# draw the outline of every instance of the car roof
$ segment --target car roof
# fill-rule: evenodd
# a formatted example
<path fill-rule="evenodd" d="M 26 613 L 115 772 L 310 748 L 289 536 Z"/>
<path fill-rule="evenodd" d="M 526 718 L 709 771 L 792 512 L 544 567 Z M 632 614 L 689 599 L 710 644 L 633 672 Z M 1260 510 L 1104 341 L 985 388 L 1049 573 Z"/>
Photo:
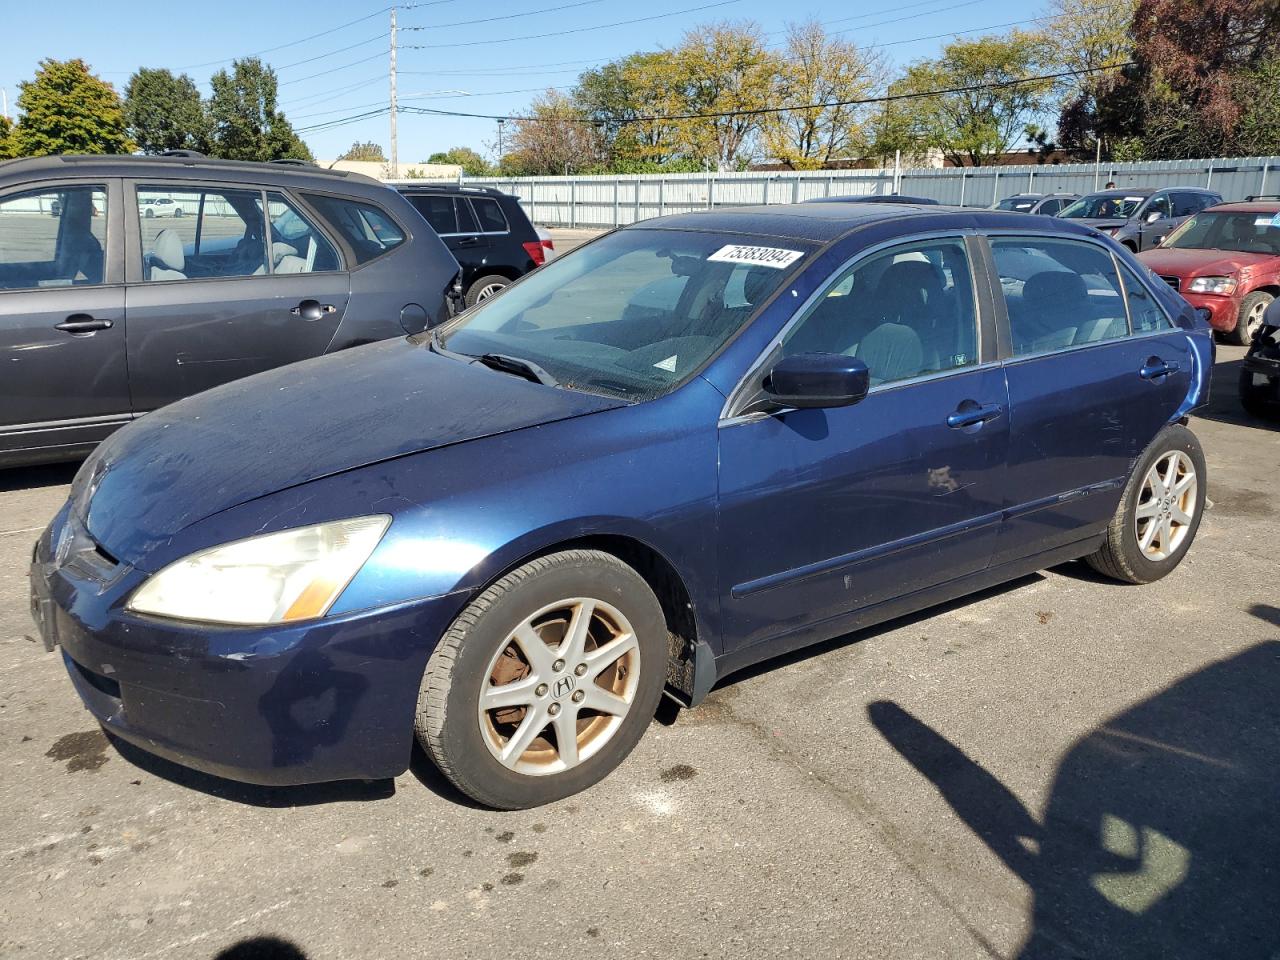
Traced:
<path fill-rule="evenodd" d="M 1272 199 L 1251 198 L 1246 200 L 1220 203 L 1206 208 L 1206 212 L 1222 212 L 1270 214 L 1280 213 L 1280 198 Z"/>
<path fill-rule="evenodd" d="M 482 195 L 497 197 L 514 196 L 492 187 L 484 187 L 461 184 L 454 182 L 442 182 L 438 183 L 412 184 L 402 183 L 393 185 L 399 192 L 407 194 L 414 193 L 444 193 Z"/>
<path fill-rule="evenodd" d="M 748 206 L 697 211 L 641 221 L 621 229 L 650 229 L 691 230 L 788 238 L 825 244 L 863 227 L 888 221 L 901 222 L 904 234 L 919 229 L 1010 228 L 1026 229 L 1028 215 L 1016 212 L 929 205 L 859 203 L 855 204 L 825 203 L 819 204 L 802 203 Z M 1056 233 L 1092 236 L 1092 229 L 1066 220 L 1045 217 L 1040 219 Z"/>
<path fill-rule="evenodd" d="M 233 180 L 249 175 L 259 178 L 268 175 L 273 181 L 293 185 L 334 185 L 338 182 L 383 187 L 381 182 L 361 174 L 290 162 L 258 162 L 220 159 L 196 156 L 75 155 L 59 155 L 18 159 L 0 162 L 0 181 L 49 179 L 73 176 L 135 177 L 148 174 L 168 178 Z"/>

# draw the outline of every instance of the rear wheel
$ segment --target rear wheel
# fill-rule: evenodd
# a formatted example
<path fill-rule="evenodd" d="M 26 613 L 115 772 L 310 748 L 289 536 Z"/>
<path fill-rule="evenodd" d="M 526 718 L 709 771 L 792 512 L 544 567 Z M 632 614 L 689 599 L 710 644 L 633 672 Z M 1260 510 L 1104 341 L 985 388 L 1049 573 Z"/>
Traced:
<path fill-rule="evenodd" d="M 1275 298 L 1265 291 L 1255 291 L 1244 298 L 1239 309 L 1237 322 L 1234 328 L 1224 334 L 1224 338 L 1231 343 L 1239 345 L 1249 345 L 1257 332 L 1263 326 L 1265 311 Z"/>
<path fill-rule="evenodd" d="M 415 727 L 420 743 L 445 776 L 467 795 L 493 808 L 518 809 L 544 804 L 583 790 L 607 775 L 631 752 L 654 715 L 666 675 L 667 635 L 663 611 L 648 584 L 633 570 L 608 553 L 574 549 L 534 560 L 496 581 L 462 612 L 432 653 L 422 684 Z"/>
<path fill-rule="evenodd" d="M 1126 487 L 1101 548 L 1086 559 L 1096 570 L 1119 580 L 1131 583 L 1147 583 L 1164 577 L 1176 567 L 1190 547 L 1198 528 L 1204 508 L 1206 481 L 1205 460 L 1198 440 L 1190 430 L 1180 425 L 1172 425 L 1163 429 L 1138 463 Z"/>
<path fill-rule="evenodd" d="M 479 278 L 471 285 L 466 294 L 465 301 L 467 308 L 497 293 L 512 282 L 505 277 L 498 275 L 487 275 Z"/>

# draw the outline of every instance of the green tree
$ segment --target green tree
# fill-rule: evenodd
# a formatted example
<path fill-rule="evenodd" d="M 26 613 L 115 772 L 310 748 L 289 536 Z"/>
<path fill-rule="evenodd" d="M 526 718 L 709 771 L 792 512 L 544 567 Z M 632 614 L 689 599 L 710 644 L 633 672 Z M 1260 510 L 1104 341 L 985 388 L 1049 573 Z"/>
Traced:
<path fill-rule="evenodd" d="M 1099 102 L 1107 98 L 1121 76 L 1118 70 L 1108 70 L 1131 61 L 1135 49 L 1131 28 L 1137 0 L 1052 0 L 1052 18 L 1043 30 L 1044 42 L 1055 47 L 1059 67 L 1078 72 L 1060 84 L 1058 140 L 1063 149 L 1093 156 L 1100 135 L 1104 154 L 1110 156 L 1113 148 L 1107 137 L 1101 135 Z"/>
<path fill-rule="evenodd" d="M 380 144 L 368 140 L 368 142 L 354 142 L 350 148 L 337 159 L 344 161 L 386 162 L 387 159 Z"/>
<path fill-rule="evenodd" d="M 233 61 L 230 73 L 222 69 L 211 78 L 212 95 L 209 101 L 209 112 L 212 123 L 211 152 L 216 156 L 229 159 L 266 161 L 287 158 L 313 160 L 312 154 L 277 107 L 277 80 L 275 72 L 255 57 Z"/>
<path fill-rule="evenodd" d="M 490 165 L 477 151 L 465 146 L 458 146 L 447 151 L 434 153 L 428 158 L 427 163 L 451 164 L 461 166 L 465 175 L 470 176 L 484 176 L 492 172 Z"/>
<path fill-rule="evenodd" d="M 12 122 L 5 116 L 0 116 L 0 160 L 9 159 L 15 156 L 11 142 L 10 135 L 12 128 Z"/>
<path fill-rule="evenodd" d="M 677 141 L 675 124 L 670 121 L 647 119 L 679 111 L 679 101 L 671 95 L 676 85 L 677 61 L 673 51 L 635 53 L 583 73 L 574 92 L 574 99 L 586 117 L 593 121 L 604 146 L 606 166 L 619 172 L 647 172 L 651 166 L 655 171 L 675 160 L 680 147 Z"/>
<path fill-rule="evenodd" d="M 209 148 L 210 126 L 207 111 L 194 81 L 186 73 L 176 77 L 169 69 L 140 68 L 130 79 L 126 88 L 124 115 L 129 134 L 144 153 L 157 154 L 169 150 L 187 149 L 207 152 Z"/>
<path fill-rule="evenodd" d="M 16 104 L 21 116 L 9 136 L 10 151 L 17 156 L 36 156 L 58 154 L 110 154 L 132 152 L 134 145 L 127 136 L 121 103 L 113 87 L 91 73 L 88 66 L 80 59 L 64 61 L 45 59 L 41 63 L 33 80 L 22 82 Z"/>

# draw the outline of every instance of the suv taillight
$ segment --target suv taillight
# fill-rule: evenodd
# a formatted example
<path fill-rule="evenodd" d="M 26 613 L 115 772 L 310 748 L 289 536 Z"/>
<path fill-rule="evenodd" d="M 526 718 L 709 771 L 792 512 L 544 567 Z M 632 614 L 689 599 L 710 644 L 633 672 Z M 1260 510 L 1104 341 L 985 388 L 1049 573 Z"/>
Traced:
<path fill-rule="evenodd" d="M 524 242 L 522 245 L 531 259 L 539 266 L 545 262 L 544 241 L 536 240 L 534 241 Z"/>

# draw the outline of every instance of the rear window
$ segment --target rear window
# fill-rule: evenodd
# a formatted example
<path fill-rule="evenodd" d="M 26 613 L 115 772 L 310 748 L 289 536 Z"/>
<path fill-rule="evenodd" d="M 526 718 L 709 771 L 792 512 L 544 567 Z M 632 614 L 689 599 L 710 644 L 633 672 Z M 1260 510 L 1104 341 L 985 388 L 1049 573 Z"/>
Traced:
<path fill-rule="evenodd" d="M 489 198 L 472 198 L 472 204 L 482 232 L 507 232 L 509 228 L 506 218 L 497 201 Z"/>
<path fill-rule="evenodd" d="M 405 239 L 404 231 L 385 211 L 373 204 L 308 193 L 307 199 L 324 218 L 347 242 L 353 250 L 357 264 L 364 264 L 401 245 Z"/>

